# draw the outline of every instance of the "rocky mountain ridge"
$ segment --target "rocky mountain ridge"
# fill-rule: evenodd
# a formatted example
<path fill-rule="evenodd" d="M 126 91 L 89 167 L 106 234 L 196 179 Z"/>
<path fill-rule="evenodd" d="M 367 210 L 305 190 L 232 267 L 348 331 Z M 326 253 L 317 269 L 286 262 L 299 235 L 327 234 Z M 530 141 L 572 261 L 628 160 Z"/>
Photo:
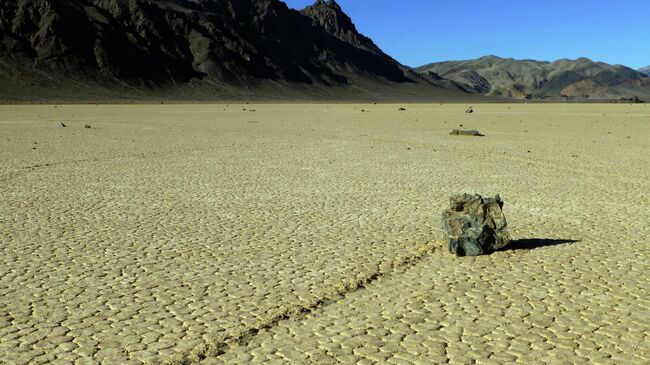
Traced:
<path fill-rule="evenodd" d="M 614 99 L 637 96 L 644 98 L 650 97 L 650 78 L 640 72 L 621 65 L 612 65 L 583 58 L 575 60 L 562 59 L 553 62 L 529 60 L 518 60 L 493 56 L 486 56 L 475 60 L 440 62 L 417 67 L 416 71 L 432 76 L 438 76 L 456 82 L 469 92 L 493 96 L 500 96 L 524 99 Z"/>
<path fill-rule="evenodd" d="M 73 101 L 158 100 L 179 100 L 206 101 L 249 98 L 283 100 L 309 99 L 378 100 L 485 100 L 484 96 L 528 99 L 613 99 L 639 97 L 650 101 L 650 78 L 638 71 L 583 59 L 548 62 L 506 59 L 490 56 L 478 60 L 435 63 L 414 70 L 401 64 L 386 54 L 370 39 L 359 32 L 351 19 L 334 0 L 318 0 L 300 11 L 290 9 L 280 0 L 14 0 L 0 2 L 0 101 L 19 101 L 44 102 L 55 100 Z"/>
<path fill-rule="evenodd" d="M 89 91 L 102 94 L 129 95 L 136 94 L 185 95 L 189 98 L 201 97 L 212 98 L 255 94 L 275 96 L 285 94 L 290 97 L 304 93 L 326 98 L 332 87 L 344 95 L 399 95 L 401 89 L 419 96 L 448 89 L 452 94 L 463 95 L 455 84 L 422 76 L 403 66 L 385 54 L 368 38 L 359 33 L 351 20 L 334 0 L 318 1 L 301 12 L 290 9 L 280 0 L 15 0 L 0 3 L 0 69 L 5 87 L 0 88 L 0 97 L 10 97 L 21 91 L 25 94 L 72 92 L 80 95 Z"/>

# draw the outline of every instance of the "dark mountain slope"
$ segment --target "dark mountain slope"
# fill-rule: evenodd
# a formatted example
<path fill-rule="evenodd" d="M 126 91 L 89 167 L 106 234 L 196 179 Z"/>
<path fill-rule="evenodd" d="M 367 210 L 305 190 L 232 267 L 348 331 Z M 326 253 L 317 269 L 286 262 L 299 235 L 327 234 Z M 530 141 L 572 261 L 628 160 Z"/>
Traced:
<path fill-rule="evenodd" d="M 402 89 L 414 96 L 427 97 L 429 92 L 434 94 L 448 91 L 453 95 L 461 95 L 454 83 L 418 75 L 386 55 L 368 38 L 360 34 L 335 1 L 319 1 L 300 12 L 289 9 L 283 2 L 275 0 L 14 0 L 0 3 L 0 68 L 5 86 L 0 88 L 0 98 L 21 98 L 15 95 L 69 95 L 73 97 L 112 95 L 143 97 L 147 95 L 211 99 L 242 96 L 275 97 L 305 95 L 328 97 L 331 86 L 340 89 L 332 95 L 352 96 L 356 94 L 365 96 L 399 94 Z"/>
<path fill-rule="evenodd" d="M 476 60 L 443 62 L 430 64 L 415 69 L 424 74 L 436 73 L 442 77 L 456 82 L 469 91 L 488 95 L 521 98 L 552 99 L 568 98 L 583 99 L 608 99 L 637 96 L 644 98 L 650 97 L 650 78 L 639 72 L 620 65 L 611 65 L 583 58 L 576 60 L 560 60 L 553 62 L 543 62 L 531 60 L 522 60 L 506 59 L 493 56 L 487 56 Z"/>
<path fill-rule="evenodd" d="M 383 52 L 376 46 L 372 40 L 360 34 L 357 30 L 350 17 L 346 15 L 335 1 L 318 0 L 312 5 L 307 7 L 301 11 L 302 14 L 311 18 L 328 33 L 347 43 L 366 50 L 376 54 L 383 54 Z"/>

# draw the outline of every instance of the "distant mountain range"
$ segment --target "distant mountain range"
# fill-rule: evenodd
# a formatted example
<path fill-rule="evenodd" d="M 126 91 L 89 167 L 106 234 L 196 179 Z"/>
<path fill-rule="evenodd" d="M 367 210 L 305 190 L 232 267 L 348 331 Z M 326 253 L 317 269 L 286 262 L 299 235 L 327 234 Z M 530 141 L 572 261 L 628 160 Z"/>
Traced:
<path fill-rule="evenodd" d="M 546 62 L 518 61 L 491 56 L 472 61 L 434 63 L 414 70 L 401 64 L 386 54 L 370 39 L 359 33 L 352 21 L 334 0 L 320 0 L 300 11 L 290 9 L 280 0 L 13 0 L 0 2 L 0 101 L 66 101 L 175 100 L 274 99 L 417 100 L 486 100 L 486 96 L 550 99 L 563 97 L 579 99 L 609 99 L 636 95 L 650 99 L 649 77 L 623 66 L 613 66 L 586 60 Z"/>
<path fill-rule="evenodd" d="M 639 69 L 638 71 L 646 75 L 650 76 L 650 66 L 646 66 L 646 67 Z"/>
<path fill-rule="evenodd" d="M 432 63 L 415 69 L 431 77 L 439 77 L 453 81 L 469 92 L 493 96 L 502 96 L 514 98 L 539 99 L 612 99 L 637 96 L 642 97 L 650 97 L 650 78 L 642 73 L 621 65 L 612 65 L 583 58 L 572 60 L 565 59 L 552 62 L 529 60 L 518 60 L 493 56 L 486 56 L 475 60 Z"/>

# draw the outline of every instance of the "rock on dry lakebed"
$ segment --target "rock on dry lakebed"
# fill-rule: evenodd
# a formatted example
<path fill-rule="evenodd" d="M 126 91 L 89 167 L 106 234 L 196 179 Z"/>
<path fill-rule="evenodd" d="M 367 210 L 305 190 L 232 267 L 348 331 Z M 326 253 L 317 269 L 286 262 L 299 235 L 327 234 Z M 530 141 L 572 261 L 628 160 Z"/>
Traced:
<path fill-rule="evenodd" d="M 485 198 L 477 194 L 462 194 L 451 197 L 450 208 L 443 212 L 443 223 L 447 236 L 449 250 L 458 256 L 475 256 L 490 253 L 507 245 L 510 241 L 506 219 L 502 211 L 503 202 L 498 194 L 493 198 Z"/>
<path fill-rule="evenodd" d="M 467 130 L 453 129 L 450 133 L 450 135 L 461 136 L 473 136 L 482 137 L 485 135 L 480 132 L 476 130 Z"/>

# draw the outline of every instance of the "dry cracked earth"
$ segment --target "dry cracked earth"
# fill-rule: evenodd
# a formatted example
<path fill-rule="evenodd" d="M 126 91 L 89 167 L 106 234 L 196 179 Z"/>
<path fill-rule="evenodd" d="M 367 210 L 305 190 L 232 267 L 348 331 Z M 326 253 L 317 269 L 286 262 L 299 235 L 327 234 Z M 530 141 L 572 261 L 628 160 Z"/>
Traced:
<path fill-rule="evenodd" d="M 490 364 L 645 364 L 650 363 L 650 225 L 650 105 L 474 105 L 474 114 L 464 114 L 467 105 L 402 105 L 320 104 L 311 105 L 227 104 L 219 105 L 45 106 L 0 106 L 0 364 L 218 364 L 225 363 Z M 440 215 L 450 195 L 464 192 L 501 193 L 515 242 L 504 251 L 477 258 L 455 258 L 443 248 Z M 451 128 L 479 129 L 486 137 L 449 136 Z"/>

